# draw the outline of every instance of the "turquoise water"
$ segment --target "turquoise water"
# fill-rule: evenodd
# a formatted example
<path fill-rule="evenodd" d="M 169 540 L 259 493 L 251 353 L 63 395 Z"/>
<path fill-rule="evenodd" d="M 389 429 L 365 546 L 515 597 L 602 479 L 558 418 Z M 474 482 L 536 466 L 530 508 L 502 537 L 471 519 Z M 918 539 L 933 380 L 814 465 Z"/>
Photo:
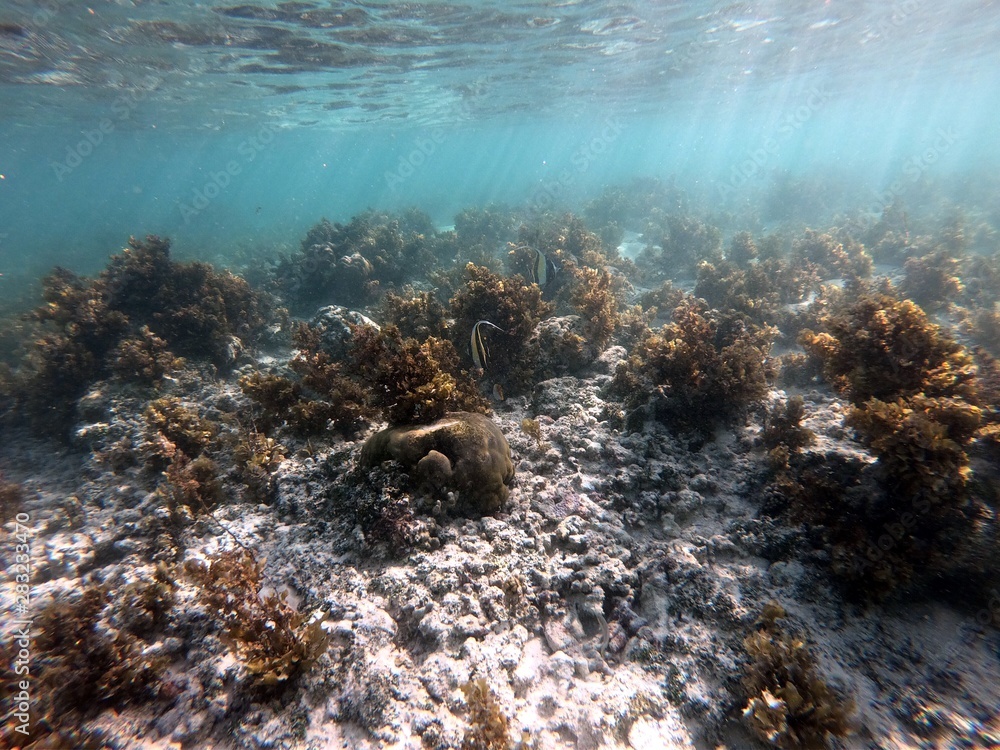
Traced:
<path fill-rule="evenodd" d="M 92 4 L 5 2 L 0 7 L 0 277 L 6 282 L 36 275 L 55 263 L 93 272 L 129 235 L 168 234 L 179 256 L 214 258 L 236 248 L 291 248 L 320 216 L 342 221 L 363 209 L 417 206 L 446 227 L 461 208 L 492 202 L 578 208 L 602 188 L 641 175 L 673 180 L 704 211 L 731 211 L 769 221 L 764 209 L 790 178 L 809 180 L 823 196 L 816 225 L 843 209 L 877 212 L 885 201 L 928 184 L 957 202 L 984 202 L 1000 157 L 995 125 L 1000 109 L 1000 58 L 991 45 L 1000 32 L 1000 5 L 980 2 L 827 2 L 811 3 L 285 3 L 241 6 L 223 3 Z"/>

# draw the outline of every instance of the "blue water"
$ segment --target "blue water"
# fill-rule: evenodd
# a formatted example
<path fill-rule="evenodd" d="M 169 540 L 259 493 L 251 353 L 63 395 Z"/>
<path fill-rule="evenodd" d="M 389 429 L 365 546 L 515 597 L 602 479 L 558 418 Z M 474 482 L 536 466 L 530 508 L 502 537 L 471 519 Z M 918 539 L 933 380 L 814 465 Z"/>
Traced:
<path fill-rule="evenodd" d="M 784 180 L 807 179 L 824 198 L 816 226 L 843 210 L 879 211 L 882 203 L 928 185 L 956 204 L 989 202 L 980 186 L 994 185 L 1000 153 L 995 123 L 1000 119 L 1000 3 L 906 1 L 889 5 L 855 1 L 734 3 L 605 2 L 329 3 L 80 3 L 6 1 L 0 6 L 0 272 L 4 290 L 59 263 L 84 272 L 98 269 L 129 235 L 168 234 L 178 255 L 214 259 L 240 249 L 290 249 L 321 216 L 340 221 L 365 208 L 420 207 L 445 227 L 461 208 L 492 202 L 578 209 L 604 187 L 641 175 L 673 179 L 704 212 L 730 211 L 766 224 L 763 208 Z"/>

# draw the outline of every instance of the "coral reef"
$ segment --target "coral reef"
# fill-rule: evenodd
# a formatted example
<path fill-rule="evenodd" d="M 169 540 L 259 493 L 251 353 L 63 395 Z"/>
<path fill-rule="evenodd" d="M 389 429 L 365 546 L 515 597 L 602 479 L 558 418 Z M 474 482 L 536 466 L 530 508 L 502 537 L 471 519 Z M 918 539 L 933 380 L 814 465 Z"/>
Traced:
<path fill-rule="evenodd" d="M 618 367 L 610 392 L 620 395 L 632 409 L 639 406 L 652 394 L 654 414 L 669 423 L 694 430 L 709 431 L 743 413 L 747 406 L 765 396 L 770 370 L 767 358 L 774 332 L 768 328 L 757 327 L 737 316 L 711 314 L 701 301 L 688 298 L 674 310 L 672 322 L 655 333 L 648 334 L 629 359 Z"/>
<path fill-rule="evenodd" d="M 812 264 L 817 267 L 823 278 L 865 278 L 871 275 L 873 264 L 872 258 L 862 245 L 851 240 L 840 241 L 830 234 L 822 233 L 812 230 L 806 230 L 802 237 L 793 243 L 793 254 L 798 262 Z"/>
<path fill-rule="evenodd" d="M 488 344 L 490 356 L 485 368 L 487 376 L 494 380 L 501 380 L 511 393 L 524 389 L 530 383 L 535 364 L 529 360 L 527 344 L 538 322 L 552 312 L 552 306 L 543 300 L 539 286 L 527 282 L 519 275 L 509 278 L 503 278 L 483 267 L 468 264 L 465 269 L 466 283 L 450 300 L 451 315 L 455 320 L 452 341 L 459 352 L 467 352 L 471 331 L 478 321 L 487 320 L 503 331 L 485 335 L 492 339 Z M 468 360 L 471 365 L 471 351 Z"/>
<path fill-rule="evenodd" d="M 310 230 L 302 241 L 299 254 L 281 259 L 274 271 L 276 282 L 286 301 L 299 310 L 314 308 L 318 304 L 362 305 L 372 301 L 386 288 L 399 286 L 426 274 L 436 259 L 433 237 L 433 225 L 425 214 L 412 212 L 397 216 L 370 211 L 354 217 L 348 224 L 331 223 L 325 219 Z"/>
<path fill-rule="evenodd" d="M 74 600 L 57 599 L 37 613 L 32 626 L 32 700 L 28 735 L 16 733 L 14 718 L 8 715 L 6 725 L 0 728 L 0 739 L 6 747 L 79 747 L 84 739 L 79 730 L 81 722 L 110 707 L 122 707 L 154 699 L 165 665 L 162 658 L 144 654 L 146 643 L 127 630 L 115 631 L 104 626 L 101 616 L 108 604 L 108 594 L 101 587 L 89 586 Z M 0 646 L 4 684 L 17 685 L 13 670 L 17 648 L 11 639 Z"/>
<path fill-rule="evenodd" d="M 351 353 L 350 371 L 360 382 L 367 385 L 370 403 L 393 425 L 433 422 L 448 411 L 488 411 L 488 403 L 479 394 L 477 385 L 459 366 L 459 358 L 451 341 L 431 337 L 421 343 L 414 339 L 405 339 L 394 326 L 387 326 L 378 331 L 368 327 L 356 327 Z"/>
<path fill-rule="evenodd" d="M 974 365 L 964 348 L 931 322 L 916 303 L 879 292 L 868 292 L 861 295 L 821 319 L 825 331 L 820 333 L 807 329 L 800 334 L 800 342 L 808 353 L 822 362 L 825 373 L 837 390 L 843 393 L 856 405 L 872 398 L 886 399 L 922 393 L 930 397 L 961 397 L 974 401 Z"/>
<path fill-rule="evenodd" d="M 190 560 L 185 564 L 185 574 L 199 586 L 201 602 L 213 616 L 218 617 L 228 645 L 240 658 L 255 688 L 275 688 L 283 686 L 310 668 L 327 648 L 330 639 L 322 625 L 322 615 L 307 617 L 288 604 L 286 592 L 263 592 L 262 567 L 246 549 L 223 551 L 208 561 Z"/>
<path fill-rule="evenodd" d="M 787 750 L 822 750 L 829 747 L 828 738 L 845 736 L 851 732 L 850 716 L 854 702 L 838 695 L 829 687 L 818 671 L 815 659 L 804 642 L 785 633 L 776 621 L 786 617 L 784 609 L 774 601 L 763 609 L 758 630 L 746 637 L 744 644 L 750 659 L 742 680 L 749 699 L 743 714 L 754 731 L 761 739 Z"/>
<path fill-rule="evenodd" d="M 208 361 L 220 368 L 230 368 L 244 352 L 262 339 L 268 325 L 282 317 L 267 298 L 253 291 L 245 281 L 227 272 L 218 272 L 205 263 L 179 263 L 169 260 L 169 241 L 151 235 L 143 242 L 131 237 L 127 248 L 112 257 L 106 269 L 94 280 L 83 279 L 64 269 L 56 269 L 42 281 L 45 304 L 31 314 L 38 328 L 26 354 L 14 374 L 11 389 L 15 413 L 47 432 L 60 434 L 73 419 L 77 399 L 91 383 L 112 373 L 153 385 L 182 363 L 173 353 Z"/>
<path fill-rule="evenodd" d="M 53 304 L 0 331 L 0 360 L 22 364 L 16 373 L 0 369 L 0 405 L 26 417 L 28 360 L 56 384 L 87 381 L 65 404 L 71 442 L 65 450 L 34 429 L 53 404 L 39 394 L 26 424 L 6 420 L 0 447 L 0 512 L 30 528 L 34 626 L 45 628 L 31 661 L 34 747 L 379 747 L 476 748 L 559 747 L 843 747 L 885 737 L 952 748 L 997 745 L 998 666 L 991 629 L 999 622 L 1000 368 L 984 348 L 966 351 L 956 342 L 989 343 L 998 296 L 994 241 L 979 216 L 927 217 L 851 212 L 805 244 L 797 221 L 765 236 L 761 219 L 736 204 L 699 214 L 668 185 L 648 183 L 639 192 L 609 191 L 593 208 L 590 227 L 570 214 L 519 214 L 493 207 L 461 213 L 454 231 L 437 232 L 421 214 L 371 214 L 343 226 L 322 224 L 270 282 L 310 315 L 287 346 L 252 354 L 286 319 L 273 309 L 259 333 L 241 334 L 200 271 L 181 274 L 161 243 L 137 243 L 95 280 L 55 271 L 44 292 Z M 863 249 L 852 238 L 895 259 L 885 274 L 902 279 L 904 257 L 959 271 L 965 289 L 932 319 L 885 280 L 819 280 L 864 269 Z M 287 286 L 326 253 L 331 290 L 357 282 L 361 310 L 331 306 L 312 314 L 312 291 Z M 828 200 L 815 185 L 788 180 L 775 194 L 793 203 L 800 183 L 810 192 L 788 210 Z M 177 310 L 154 301 L 180 280 L 205 294 L 204 306 L 177 291 Z M 17 656 L 7 632 L 0 640 L 0 678 L 9 683 Z M 771 389 L 773 326 L 779 327 L 783 393 Z M 15 532 L 0 536 L 0 558 L 16 559 L 25 545 Z M 21 606 L 11 585 L 0 592 L 6 612 Z M 479 331 L 475 349 L 482 371 L 470 371 L 470 334 Z M 852 718 L 848 694 L 855 686 L 865 694 Z M 198 347 L 214 317 L 222 334 Z M 288 4 L 290 18 L 326 19 Z M 243 19 L 257 10 L 233 7 L 224 16 Z M 791 345 L 801 328 L 809 356 Z M 32 341 L 49 341 L 44 359 Z"/>
<path fill-rule="evenodd" d="M 477 516 L 491 514 L 501 507 L 508 495 L 507 487 L 513 478 L 514 470 L 507 441 L 495 423 L 479 413 L 454 412 L 428 425 L 389 428 L 374 435 L 366 442 L 359 459 L 361 465 L 371 467 L 391 458 L 415 471 L 419 482 L 432 492 L 444 510 L 454 509 L 457 514 Z"/>
<path fill-rule="evenodd" d="M 938 308 L 958 298 L 964 288 L 959 277 L 960 261 L 946 251 L 937 251 L 918 257 L 907 258 L 904 266 L 905 276 L 900 286 L 900 292 L 926 309 Z"/>
<path fill-rule="evenodd" d="M 448 338 L 448 311 L 432 292 L 416 292 L 412 290 L 404 290 L 405 295 L 399 295 L 389 292 L 382 301 L 382 318 L 386 324 L 393 325 L 398 329 L 403 337 L 424 341 L 431 337 Z"/>

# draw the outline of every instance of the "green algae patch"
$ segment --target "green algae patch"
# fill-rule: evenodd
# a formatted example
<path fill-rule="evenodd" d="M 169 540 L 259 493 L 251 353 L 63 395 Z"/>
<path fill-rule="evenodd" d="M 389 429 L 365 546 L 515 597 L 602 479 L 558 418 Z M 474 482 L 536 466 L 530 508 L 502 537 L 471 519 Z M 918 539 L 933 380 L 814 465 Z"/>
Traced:
<path fill-rule="evenodd" d="M 363 467 L 373 467 L 386 460 L 395 460 L 414 472 L 417 479 L 424 487 L 438 493 L 454 492 L 454 511 L 461 515 L 477 516 L 490 514 L 499 509 L 507 499 L 509 484 L 514 474 L 508 442 L 496 424 L 483 415 L 469 412 L 453 412 L 429 424 L 390 427 L 370 437 L 361 451 L 360 462 Z"/>

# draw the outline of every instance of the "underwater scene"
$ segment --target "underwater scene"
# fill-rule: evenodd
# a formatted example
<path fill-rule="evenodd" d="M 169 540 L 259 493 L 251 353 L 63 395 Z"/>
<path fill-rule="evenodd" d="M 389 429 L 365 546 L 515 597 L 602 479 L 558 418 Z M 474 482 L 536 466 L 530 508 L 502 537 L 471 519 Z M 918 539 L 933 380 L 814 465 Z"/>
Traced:
<path fill-rule="evenodd" d="M 626 0 L 227 1 L 1 0 L 0 26 L 0 749 L 762 750 L 1000 748 L 1000 55 L 1000 3 L 967 0 L 678 2 Z"/>

